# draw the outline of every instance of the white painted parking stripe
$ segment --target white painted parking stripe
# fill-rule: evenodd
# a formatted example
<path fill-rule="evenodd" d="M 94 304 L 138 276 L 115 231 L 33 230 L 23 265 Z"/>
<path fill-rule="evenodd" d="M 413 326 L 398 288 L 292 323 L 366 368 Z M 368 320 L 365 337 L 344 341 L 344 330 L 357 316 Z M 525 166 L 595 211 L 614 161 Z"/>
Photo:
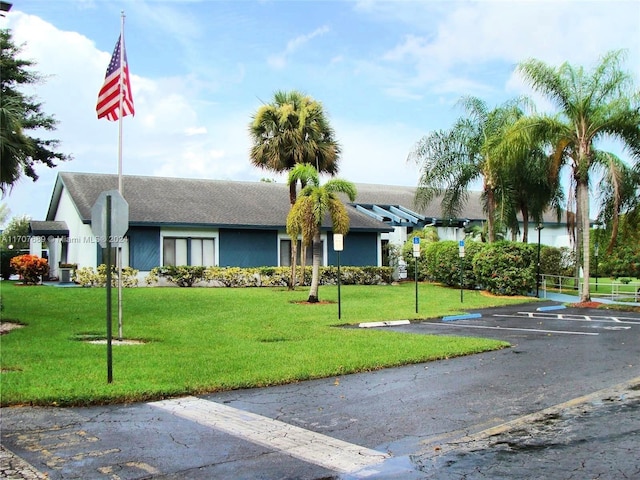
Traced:
<path fill-rule="evenodd" d="M 372 465 L 378 464 L 389 458 L 388 454 L 346 442 L 266 417 L 225 405 L 193 397 L 175 399 L 148 403 L 154 407 L 167 411 L 174 415 L 191 420 L 199 424 L 213 428 L 243 439 L 292 456 L 299 459 L 342 473 L 352 473 Z"/>
<path fill-rule="evenodd" d="M 560 334 L 575 335 L 597 336 L 600 333 L 588 332 L 565 331 L 561 330 L 550 330 L 526 328 L 507 327 L 495 326 L 472 325 L 466 324 L 449 324 L 429 323 L 429 325 L 433 325 L 449 327 L 467 328 L 486 329 L 491 329 L 505 331 L 520 331 L 540 333 Z"/>
<path fill-rule="evenodd" d="M 582 322 L 618 323 L 637 325 L 640 323 L 640 319 L 629 317 L 595 316 L 578 315 L 554 314 L 535 312 L 519 312 L 516 314 L 493 314 L 494 317 L 500 317 L 516 319 L 518 318 L 547 320 L 556 320 Z"/>
<path fill-rule="evenodd" d="M 605 315 L 593 315 L 571 314 L 562 313 L 564 314 L 545 312 L 539 312 L 517 312 L 517 314 L 494 314 L 494 316 L 526 316 L 530 318 L 544 318 L 568 320 L 611 321 L 629 321 L 629 323 L 637 323 L 640 319 L 636 317 L 625 317 Z"/>

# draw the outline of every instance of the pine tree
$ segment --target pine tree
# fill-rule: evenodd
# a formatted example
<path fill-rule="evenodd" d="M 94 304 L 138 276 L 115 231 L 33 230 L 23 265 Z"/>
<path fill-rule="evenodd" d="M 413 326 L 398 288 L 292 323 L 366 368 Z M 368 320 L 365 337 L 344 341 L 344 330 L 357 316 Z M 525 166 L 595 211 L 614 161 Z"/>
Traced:
<path fill-rule="evenodd" d="M 70 156 L 56 151 L 59 144 L 59 140 L 38 138 L 32 132 L 54 131 L 57 123 L 53 116 L 45 114 L 42 110 L 42 105 L 35 96 L 29 96 L 20 91 L 21 86 L 36 84 L 42 80 L 41 75 L 29 69 L 35 65 L 34 61 L 19 58 L 22 48 L 14 44 L 10 30 L 0 28 L 0 189 L 3 195 L 7 193 L 22 175 L 37 181 L 36 164 L 43 164 L 50 168 L 55 167 L 58 161 L 71 160 Z"/>

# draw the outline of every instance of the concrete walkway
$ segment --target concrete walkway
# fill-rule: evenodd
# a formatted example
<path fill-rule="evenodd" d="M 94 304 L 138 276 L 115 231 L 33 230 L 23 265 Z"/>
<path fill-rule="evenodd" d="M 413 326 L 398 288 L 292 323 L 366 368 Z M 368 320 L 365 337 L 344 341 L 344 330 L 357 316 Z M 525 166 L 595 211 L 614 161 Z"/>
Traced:
<path fill-rule="evenodd" d="M 0 478 L 5 478 L 11 480 L 39 480 L 48 478 L 47 476 L 38 471 L 31 465 L 1 445 L 0 446 Z"/>
<path fill-rule="evenodd" d="M 562 303 L 577 303 L 581 300 L 578 295 L 572 295 L 563 293 L 549 292 L 541 292 L 539 298 Z M 606 304 L 615 304 L 631 306 L 640 306 L 640 302 L 622 302 L 600 297 L 592 297 L 592 301 L 601 303 Z"/>

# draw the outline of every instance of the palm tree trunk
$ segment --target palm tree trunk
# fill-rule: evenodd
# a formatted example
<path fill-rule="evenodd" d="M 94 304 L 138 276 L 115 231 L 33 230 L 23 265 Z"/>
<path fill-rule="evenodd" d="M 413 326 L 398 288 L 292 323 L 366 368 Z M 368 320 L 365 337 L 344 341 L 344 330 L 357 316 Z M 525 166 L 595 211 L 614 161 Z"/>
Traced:
<path fill-rule="evenodd" d="M 289 290 L 294 290 L 296 286 L 296 277 L 297 255 L 297 239 L 291 238 L 291 268 L 290 277 Z M 289 186 L 290 206 L 291 210 L 296 202 L 297 198 L 297 182 L 291 182 Z"/>
<path fill-rule="evenodd" d="M 580 296 L 580 302 L 586 302 L 590 301 L 590 287 L 589 283 L 590 269 L 590 254 L 589 209 L 588 182 L 579 178 L 577 186 L 577 193 L 578 221 L 580 230 L 580 236 L 582 251 L 583 273 L 583 281 L 582 290 Z"/>
<path fill-rule="evenodd" d="M 301 246 L 301 256 L 300 254 L 301 259 L 300 266 L 301 266 L 300 273 L 300 283 L 303 287 L 304 286 L 306 282 L 305 273 L 306 263 L 306 259 L 307 245 L 303 243 Z"/>
<path fill-rule="evenodd" d="M 312 244 L 313 252 L 312 275 L 311 285 L 308 300 L 309 303 L 317 303 L 319 300 L 318 296 L 319 284 L 319 277 L 320 263 L 322 254 L 321 249 L 320 227 L 314 236 Z"/>
<path fill-rule="evenodd" d="M 525 202 L 521 206 L 521 212 L 523 219 L 523 231 L 522 242 L 526 244 L 528 241 L 529 218 L 529 211 L 527 206 Z"/>
<path fill-rule="evenodd" d="M 290 275 L 289 290 L 294 290 L 296 285 L 296 278 L 297 256 L 297 239 L 291 239 L 291 270 Z"/>
<path fill-rule="evenodd" d="M 495 242 L 496 235 L 495 234 L 495 197 L 493 189 L 489 186 L 485 186 L 485 191 L 487 200 L 486 202 L 487 218 L 488 238 L 488 242 L 491 243 Z"/>

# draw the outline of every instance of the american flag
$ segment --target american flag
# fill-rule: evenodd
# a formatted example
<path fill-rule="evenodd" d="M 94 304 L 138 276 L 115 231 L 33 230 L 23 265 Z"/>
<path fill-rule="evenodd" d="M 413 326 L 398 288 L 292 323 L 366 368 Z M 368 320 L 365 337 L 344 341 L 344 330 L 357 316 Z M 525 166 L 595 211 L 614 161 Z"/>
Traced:
<path fill-rule="evenodd" d="M 111 121 L 119 120 L 120 114 L 120 79 L 122 75 L 122 117 L 130 114 L 134 115 L 135 113 L 130 82 L 128 65 L 124 45 L 122 41 L 123 51 L 122 59 L 123 64 L 121 69 L 121 57 L 120 53 L 121 41 L 119 37 L 106 72 L 105 81 L 98 95 L 98 100 L 96 108 L 98 119 L 105 117 Z"/>

